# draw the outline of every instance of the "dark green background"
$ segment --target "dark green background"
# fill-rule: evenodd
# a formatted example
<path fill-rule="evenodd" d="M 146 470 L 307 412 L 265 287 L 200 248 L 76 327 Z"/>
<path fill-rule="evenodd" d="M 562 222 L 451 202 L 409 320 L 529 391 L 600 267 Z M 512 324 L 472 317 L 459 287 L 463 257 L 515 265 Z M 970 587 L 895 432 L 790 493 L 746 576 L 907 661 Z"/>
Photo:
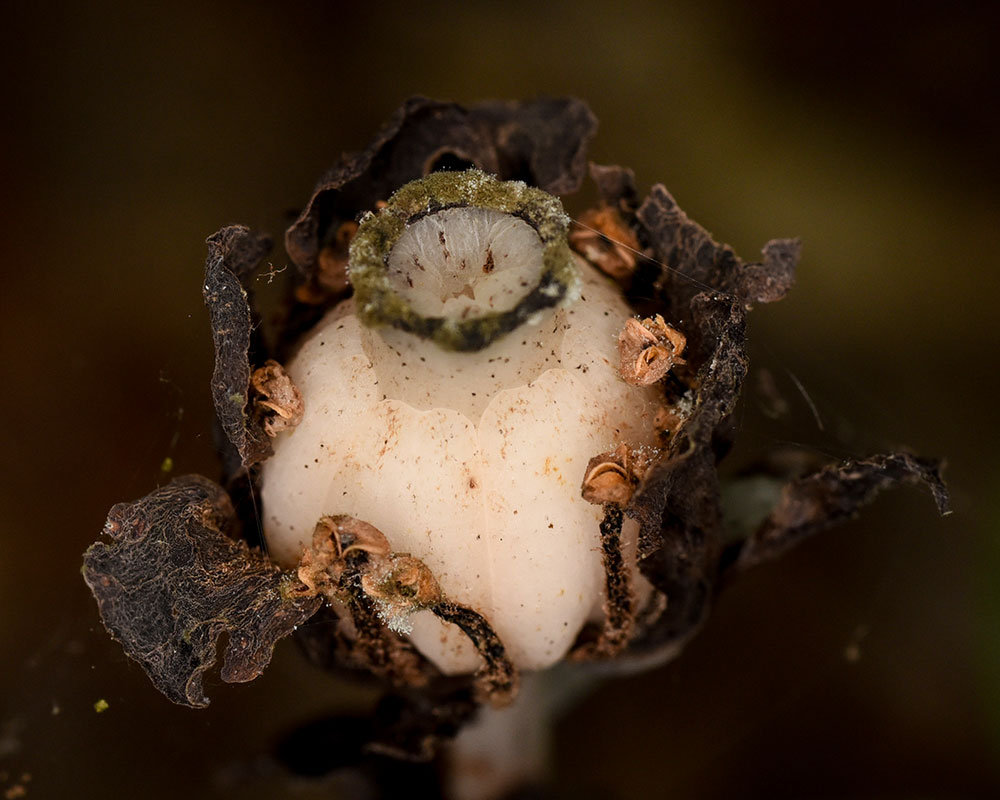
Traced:
<path fill-rule="evenodd" d="M 245 686 L 209 685 L 212 707 L 200 713 L 170 706 L 106 636 L 78 571 L 82 551 L 98 534 L 110 504 L 143 495 L 161 480 L 160 463 L 170 454 L 177 472 L 217 473 L 209 430 L 211 346 L 199 289 L 206 235 L 233 221 L 280 233 L 319 175 L 345 149 L 359 149 L 399 102 L 414 92 L 459 101 L 570 93 L 586 99 L 602 122 L 591 157 L 634 167 L 642 189 L 662 180 L 690 215 L 750 259 L 771 236 L 800 235 L 806 243 L 797 286 L 786 300 L 751 315 L 753 362 L 773 371 L 794 409 L 780 424 L 763 419 L 748 393 L 736 464 L 791 441 L 839 458 L 903 446 L 948 459 L 956 513 L 940 520 L 927 493 L 908 488 L 883 498 L 861 519 L 746 577 L 722 596 L 707 627 L 678 661 L 658 671 L 608 685 L 580 704 L 559 728 L 557 776 L 565 797 L 965 797 L 1000 791 L 1000 469 L 996 418 L 998 194 L 998 16 L 991 5 L 748 2 L 506 2 L 459 9 L 443 3 L 196 3 L 183 0 L 163 11 L 114 3 L 3 5 L 3 308 L 3 546 L 0 556 L 0 791 L 29 771 L 28 797 L 338 797 L 337 786 L 293 782 L 260 759 L 281 732 L 316 715 L 369 707 L 373 696 L 313 671 L 287 643 L 261 681 Z M 820 431 L 790 374 L 806 388 L 825 424 Z"/>

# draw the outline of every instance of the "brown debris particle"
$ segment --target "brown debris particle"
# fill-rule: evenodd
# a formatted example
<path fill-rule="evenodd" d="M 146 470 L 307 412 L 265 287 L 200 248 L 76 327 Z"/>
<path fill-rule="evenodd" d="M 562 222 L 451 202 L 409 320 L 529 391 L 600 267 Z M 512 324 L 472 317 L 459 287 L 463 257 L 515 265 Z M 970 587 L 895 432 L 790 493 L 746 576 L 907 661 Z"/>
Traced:
<path fill-rule="evenodd" d="M 269 360 L 251 374 L 250 385 L 257 395 L 253 401 L 254 409 L 266 434 L 273 438 L 280 432 L 295 427 L 302 419 L 304 406 L 301 394 L 281 365 L 273 360 Z"/>
<path fill-rule="evenodd" d="M 618 281 L 625 282 L 636 269 L 636 255 L 639 251 L 640 244 L 633 230 L 627 226 L 620 213 L 615 209 L 606 205 L 584 212 L 569 233 L 569 243 L 572 249 L 606 274 Z"/>
<path fill-rule="evenodd" d="M 660 314 L 641 320 L 633 318 L 628 319 L 619 337 L 620 374 L 628 384 L 646 386 L 661 380 L 673 366 L 685 363 L 681 356 L 687 343 L 684 335 L 666 323 Z"/>

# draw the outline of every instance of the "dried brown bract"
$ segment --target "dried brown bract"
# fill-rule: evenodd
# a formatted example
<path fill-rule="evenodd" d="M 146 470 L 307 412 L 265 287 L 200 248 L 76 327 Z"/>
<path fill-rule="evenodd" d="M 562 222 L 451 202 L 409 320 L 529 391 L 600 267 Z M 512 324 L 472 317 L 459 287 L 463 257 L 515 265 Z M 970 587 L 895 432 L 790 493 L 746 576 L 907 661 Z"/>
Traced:
<path fill-rule="evenodd" d="M 861 508 L 871 502 L 881 490 L 907 483 L 921 483 L 930 489 L 939 513 L 943 515 L 949 513 L 948 493 L 940 475 L 940 466 L 938 462 L 903 453 L 877 456 L 829 466 L 789 482 L 783 488 L 778 502 L 771 513 L 742 546 L 736 568 L 743 569 L 777 557 L 804 539 L 847 519 L 857 516 Z"/>
<path fill-rule="evenodd" d="M 687 342 L 684 335 L 666 323 L 660 314 L 641 320 L 633 318 L 628 320 L 619 337 L 620 374 L 625 381 L 633 385 L 647 386 L 659 381 L 676 365 L 686 363 L 681 357 Z"/>
<path fill-rule="evenodd" d="M 635 234 L 625 223 L 620 213 L 612 207 L 604 205 L 599 208 L 585 211 L 569 233 L 570 247 L 605 273 L 619 282 L 626 283 L 636 268 L 636 255 L 639 251 L 640 244 Z"/>
<path fill-rule="evenodd" d="M 264 432 L 272 438 L 282 431 L 295 427 L 302 419 L 304 408 L 301 394 L 281 365 L 273 360 L 269 360 L 251 374 L 250 383 L 256 395 L 253 400 L 254 409 L 259 416 Z"/>

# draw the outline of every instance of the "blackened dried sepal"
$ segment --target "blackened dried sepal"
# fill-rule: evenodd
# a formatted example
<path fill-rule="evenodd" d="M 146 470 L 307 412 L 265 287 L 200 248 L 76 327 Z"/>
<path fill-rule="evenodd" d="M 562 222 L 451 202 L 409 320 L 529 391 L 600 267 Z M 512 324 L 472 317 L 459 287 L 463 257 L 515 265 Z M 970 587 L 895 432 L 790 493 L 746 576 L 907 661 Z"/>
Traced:
<path fill-rule="evenodd" d="M 778 556 L 808 537 L 854 517 L 883 490 L 907 483 L 923 484 L 930 489 L 939 513 L 943 515 L 949 512 L 949 496 L 940 474 L 941 463 L 904 453 L 872 456 L 865 459 L 827 466 L 817 472 L 795 479 L 784 486 L 778 503 L 756 532 L 746 540 L 734 565 L 736 570 L 742 570 Z"/>
<path fill-rule="evenodd" d="M 481 699 L 497 707 L 505 706 L 514 699 L 518 685 L 518 672 L 508 657 L 502 641 L 485 618 L 470 608 L 451 602 L 445 601 L 430 607 L 434 614 L 443 621 L 458 626 L 469 638 L 477 649 L 484 662 L 475 675 L 477 689 Z"/>
<path fill-rule="evenodd" d="M 597 120 L 585 102 L 572 98 L 541 98 L 525 102 L 484 102 L 470 108 L 469 114 L 474 126 L 486 133 L 496 150 L 499 176 L 504 180 L 520 180 L 554 195 L 566 195 L 575 192 L 582 182 L 586 169 L 586 149 L 597 128 Z"/>
<path fill-rule="evenodd" d="M 130 657 L 138 661 L 158 689 L 174 702 L 193 707 L 205 707 L 209 701 L 203 691 L 203 675 L 215 662 L 219 636 L 229 634 L 220 676 L 227 682 L 245 682 L 258 677 L 270 661 L 273 645 L 318 611 L 321 599 L 296 597 L 284 591 L 290 579 L 262 555 L 224 534 L 235 518 L 229 498 L 220 486 L 198 475 L 180 477 L 136 502 L 118 504 L 110 510 L 104 531 L 114 541 L 94 543 L 84 555 L 83 577 L 94 595 L 106 628 Z"/>
<path fill-rule="evenodd" d="M 286 233 L 286 252 L 307 280 L 315 278 L 321 250 L 332 243 L 342 223 L 351 221 L 407 183 L 439 169 L 465 169 L 473 166 L 506 180 L 518 179 L 556 195 L 574 192 L 582 182 L 585 166 L 585 150 L 597 127 L 596 119 L 584 103 L 574 99 L 543 99 L 521 103 L 490 102 L 466 108 L 457 104 L 416 97 L 408 99 L 394 114 L 365 150 L 346 157 L 321 178 L 306 208 Z"/>
<path fill-rule="evenodd" d="M 209 312 L 215 355 L 215 364 L 211 382 L 211 389 L 217 418 L 227 438 L 237 450 L 243 466 L 248 467 L 269 457 L 273 452 L 269 438 L 259 420 L 249 413 L 251 368 L 249 358 L 255 323 L 244 281 L 271 249 L 272 243 L 268 237 L 253 233 L 245 226 L 234 225 L 224 228 L 207 239 L 208 248 L 203 289 L 204 301 Z"/>
<path fill-rule="evenodd" d="M 706 353 L 695 379 L 695 408 L 676 431 L 663 458 L 650 469 L 625 511 L 640 524 L 639 567 L 644 576 L 669 599 L 667 608 L 654 625 L 645 632 L 636 649 L 657 649 L 688 638 L 702 623 L 715 590 L 718 560 L 721 552 L 722 526 L 717 468 L 717 450 L 724 449 L 727 420 L 734 409 L 748 368 L 745 337 L 745 312 L 741 303 L 733 296 L 705 292 L 692 299 L 692 338 L 700 351 Z"/>
<path fill-rule="evenodd" d="M 636 212 L 639 238 L 650 246 L 655 260 L 644 263 L 631 288 L 631 294 L 656 298 L 667 307 L 660 312 L 670 321 L 686 319 L 689 302 L 695 294 L 708 290 L 735 295 L 744 306 L 781 299 L 793 285 L 801 244 L 797 239 L 772 240 L 763 247 L 763 262 L 749 264 L 742 261 L 730 246 L 716 242 L 702 226 L 689 219 L 663 185 L 657 183 Z"/>

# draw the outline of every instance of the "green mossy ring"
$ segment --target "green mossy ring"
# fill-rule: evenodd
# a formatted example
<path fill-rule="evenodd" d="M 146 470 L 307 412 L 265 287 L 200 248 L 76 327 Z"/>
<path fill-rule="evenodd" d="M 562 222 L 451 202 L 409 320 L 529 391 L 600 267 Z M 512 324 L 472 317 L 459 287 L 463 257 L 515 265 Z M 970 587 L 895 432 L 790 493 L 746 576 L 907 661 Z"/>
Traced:
<path fill-rule="evenodd" d="M 515 329 L 542 310 L 558 305 L 572 292 L 578 280 L 567 238 L 570 220 L 557 197 L 519 181 L 502 181 L 479 170 L 459 172 L 438 172 L 404 185 L 393 194 L 384 209 L 364 216 L 350 248 L 349 276 L 355 292 L 357 313 L 362 323 L 372 328 L 389 325 L 433 341 L 443 349 L 468 352 L 481 350 L 505 334 Z M 536 231 L 543 245 L 543 263 L 539 280 L 512 309 L 460 320 L 444 317 L 429 317 L 419 314 L 390 284 L 387 265 L 390 252 L 408 225 L 447 208 L 475 207 L 495 210 L 522 219 Z"/>

